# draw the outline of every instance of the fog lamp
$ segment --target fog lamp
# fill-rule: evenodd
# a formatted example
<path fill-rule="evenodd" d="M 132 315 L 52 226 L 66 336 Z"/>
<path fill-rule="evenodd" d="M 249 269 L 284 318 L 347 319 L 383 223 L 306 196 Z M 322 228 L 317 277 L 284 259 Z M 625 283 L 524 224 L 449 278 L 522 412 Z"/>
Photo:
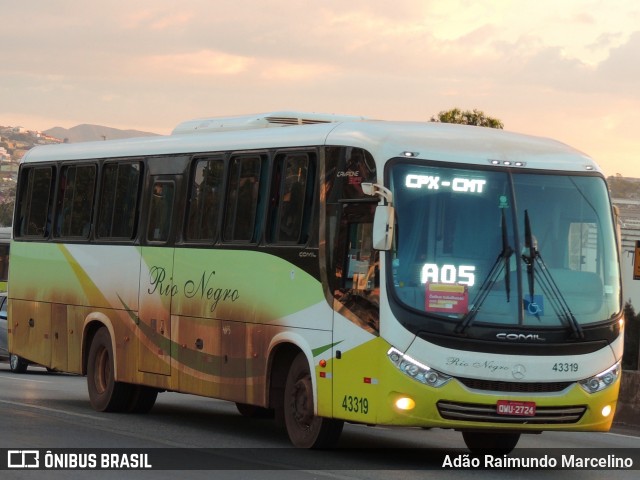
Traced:
<path fill-rule="evenodd" d="M 395 403 L 395 405 L 398 409 L 403 410 L 412 410 L 415 406 L 415 402 L 412 398 L 408 397 L 402 397 L 398 399 L 397 399 Z"/>

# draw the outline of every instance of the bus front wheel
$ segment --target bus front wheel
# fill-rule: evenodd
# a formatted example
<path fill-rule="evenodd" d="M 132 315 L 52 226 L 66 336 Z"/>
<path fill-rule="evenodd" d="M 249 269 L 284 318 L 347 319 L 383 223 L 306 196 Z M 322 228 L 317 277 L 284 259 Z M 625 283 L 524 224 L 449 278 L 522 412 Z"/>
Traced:
<path fill-rule="evenodd" d="M 236 406 L 239 413 L 243 416 L 250 418 L 262 419 L 263 418 L 274 418 L 274 411 L 266 408 L 248 404 L 244 403 L 240 403 L 236 402 Z"/>
<path fill-rule="evenodd" d="M 15 354 L 10 354 L 9 363 L 11 372 L 16 373 L 26 373 L 29 363 L 29 362 L 21 357 Z"/>
<path fill-rule="evenodd" d="M 342 421 L 321 417 L 315 415 L 311 375 L 306 356 L 300 352 L 295 358 L 289 370 L 285 384 L 283 412 L 286 429 L 289 437 L 294 446 L 304 448 L 331 448 L 336 444 L 342 431 L 343 425 Z"/>
<path fill-rule="evenodd" d="M 101 327 L 96 333 L 91 343 L 87 366 L 87 382 L 90 402 L 95 411 L 120 412 L 128 410 L 132 394 L 130 385 L 115 381 L 115 364 L 110 334 L 106 327 Z"/>
<path fill-rule="evenodd" d="M 462 432 L 464 441 L 468 449 L 473 453 L 482 454 L 505 455 L 511 452 L 516 446 L 520 437 L 520 433 L 502 432 Z"/>

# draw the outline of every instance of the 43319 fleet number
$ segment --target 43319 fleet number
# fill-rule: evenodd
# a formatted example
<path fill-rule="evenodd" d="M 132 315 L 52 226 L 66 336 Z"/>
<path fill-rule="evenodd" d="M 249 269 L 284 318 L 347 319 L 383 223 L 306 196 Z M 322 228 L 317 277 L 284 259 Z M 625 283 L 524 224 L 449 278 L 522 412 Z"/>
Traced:
<path fill-rule="evenodd" d="M 342 406 L 343 409 L 348 412 L 368 414 L 369 406 L 369 400 L 365 397 L 353 396 L 349 395 L 345 395 L 343 399 Z"/>
<path fill-rule="evenodd" d="M 555 363 L 551 370 L 562 373 L 565 372 L 578 372 L 579 368 L 579 364 L 574 362 L 573 363 L 567 362 L 557 362 L 559 363 Z"/>

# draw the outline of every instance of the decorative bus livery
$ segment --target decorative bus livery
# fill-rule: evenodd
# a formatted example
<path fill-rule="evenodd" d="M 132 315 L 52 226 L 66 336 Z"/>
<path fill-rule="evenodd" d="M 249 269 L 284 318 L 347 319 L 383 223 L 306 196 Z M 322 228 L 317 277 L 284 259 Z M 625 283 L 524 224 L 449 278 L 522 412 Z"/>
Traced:
<path fill-rule="evenodd" d="M 91 406 L 99 411 L 148 412 L 161 391 L 174 391 L 234 401 L 243 415 L 274 414 L 297 447 L 335 446 L 345 421 L 366 424 L 458 429 L 469 449 L 514 449 L 521 434 L 556 430 L 607 431 L 612 423 L 619 389 L 624 330 L 615 218 L 602 172 L 591 158 L 559 142 L 486 128 L 431 123 L 374 121 L 359 117 L 281 112 L 273 114 L 189 121 L 178 126 L 170 136 L 36 147 L 26 155 L 20 167 L 11 252 L 9 320 L 11 351 L 33 362 L 62 371 L 86 375 Z"/>

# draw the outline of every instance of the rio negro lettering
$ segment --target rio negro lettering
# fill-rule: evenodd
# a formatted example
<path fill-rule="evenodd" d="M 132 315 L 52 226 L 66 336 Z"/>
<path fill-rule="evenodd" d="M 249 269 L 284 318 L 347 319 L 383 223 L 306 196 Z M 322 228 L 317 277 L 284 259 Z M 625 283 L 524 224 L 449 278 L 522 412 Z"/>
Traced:
<path fill-rule="evenodd" d="M 191 279 L 185 281 L 182 290 L 185 297 L 189 299 L 195 298 L 210 301 L 210 312 L 214 312 L 221 302 L 235 302 L 240 298 L 239 289 L 224 288 L 215 285 L 214 281 L 216 272 L 212 270 L 210 271 L 203 271 L 201 276 L 195 280 Z M 162 296 L 172 297 L 178 294 L 180 290 L 178 286 L 173 283 L 173 278 L 167 278 L 166 270 L 162 267 L 155 266 L 150 268 L 149 288 L 147 290 L 150 295 L 156 293 Z"/>

